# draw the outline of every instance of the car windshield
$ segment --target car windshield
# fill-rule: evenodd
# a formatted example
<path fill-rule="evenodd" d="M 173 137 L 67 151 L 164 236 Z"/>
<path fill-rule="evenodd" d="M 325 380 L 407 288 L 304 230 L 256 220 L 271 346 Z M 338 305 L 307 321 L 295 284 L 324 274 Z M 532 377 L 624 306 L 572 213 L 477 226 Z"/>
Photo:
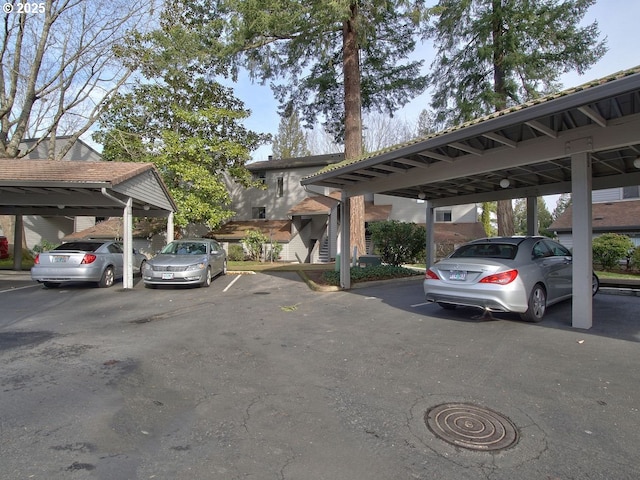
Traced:
<path fill-rule="evenodd" d="M 94 242 L 69 242 L 61 245 L 53 249 L 56 250 L 78 250 L 88 252 L 94 252 L 103 244 Z"/>
<path fill-rule="evenodd" d="M 202 242 L 172 242 L 166 246 L 162 249 L 161 253 L 165 254 L 184 255 L 199 255 L 207 253 L 206 243 Z"/>
<path fill-rule="evenodd" d="M 470 244 L 462 246 L 451 255 L 451 258 L 489 258 L 510 259 L 514 259 L 516 255 L 518 246 L 511 244 L 483 243 L 479 243 L 475 244 Z"/>

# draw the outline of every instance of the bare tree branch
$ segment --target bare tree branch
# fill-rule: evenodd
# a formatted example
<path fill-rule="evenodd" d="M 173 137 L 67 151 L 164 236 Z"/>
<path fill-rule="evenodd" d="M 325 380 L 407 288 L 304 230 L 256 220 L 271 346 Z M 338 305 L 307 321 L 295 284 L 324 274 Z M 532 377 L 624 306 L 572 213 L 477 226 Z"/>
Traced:
<path fill-rule="evenodd" d="M 46 0 L 44 13 L 19 14 L 15 13 L 5 14 L 0 29 L 0 157 L 18 157 L 26 155 L 48 138 L 50 142 L 48 158 L 61 158 L 79 137 L 90 129 L 109 100 L 130 78 L 133 72 L 118 59 L 117 50 L 135 30 L 143 32 L 155 27 L 157 22 L 155 4 L 158 0 Z M 61 134 L 70 134 L 69 139 L 59 152 L 55 150 L 55 139 Z M 28 151 L 19 151 L 20 145 L 27 136 L 36 139 Z"/>

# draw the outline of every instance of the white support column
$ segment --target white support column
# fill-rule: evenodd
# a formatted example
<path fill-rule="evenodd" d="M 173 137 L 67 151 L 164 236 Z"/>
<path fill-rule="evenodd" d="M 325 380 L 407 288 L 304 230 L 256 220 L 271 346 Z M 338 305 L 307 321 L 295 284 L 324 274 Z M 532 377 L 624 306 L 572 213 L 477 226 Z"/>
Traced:
<path fill-rule="evenodd" d="M 537 197 L 527 197 L 526 201 L 527 203 L 527 235 L 531 236 L 535 236 L 539 234 L 538 223 Z"/>
<path fill-rule="evenodd" d="M 592 173 L 591 156 L 589 152 L 573 153 L 571 159 L 572 185 L 572 204 L 573 272 L 572 327 L 588 329 L 592 327 L 593 319 L 592 277 Z"/>
<path fill-rule="evenodd" d="M 169 243 L 174 240 L 174 234 L 175 236 L 174 227 L 174 212 L 170 212 L 167 222 L 167 230 L 166 234 L 167 238 L 167 243 Z"/>
<path fill-rule="evenodd" d="M 132 227 L 132 198 L 128 198 L 123 213 L 123 246 L 124 250 L 123 259 L 123 289 L 129 289 L 133 288 L 133 267 L 132 256 L 133 250 Z"/>
<path fill-rule="evenodd" d="M 426 209 L 426 217 L 425 221 L 426 229 L 426 268 L 428 268 L 435 263 L 435 247 L 434 222 L 435 216 L 434 209 L 430 201 L 425 201 Z"/>
<path fill-rule="evenodd" d="M 340 206 L 341 212 L 341 216 L 340 220 L 341 224 L 340 255 L 340 287 L 346 290 L 350 289 L 350 236 L 350 198 L 346 196 L 343 191 Z"/>

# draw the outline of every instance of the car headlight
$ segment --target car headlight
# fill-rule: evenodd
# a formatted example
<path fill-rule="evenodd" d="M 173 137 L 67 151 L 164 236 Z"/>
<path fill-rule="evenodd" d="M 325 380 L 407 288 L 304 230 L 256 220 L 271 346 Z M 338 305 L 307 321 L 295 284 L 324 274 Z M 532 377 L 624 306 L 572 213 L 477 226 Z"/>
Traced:
<path fill-rule="evenodd" d="M 206 264 L 202 262 L 192 265 L 191 265 L 186 268 L 186 272 L 187 271 L 201 270 L 205 268 Z"/>
<path fill-rule="evenodd" d="M 145 262 L 143 266 L 143 272 L 151 272 L 153 269 L 151 265 L 147 262 Z"/>

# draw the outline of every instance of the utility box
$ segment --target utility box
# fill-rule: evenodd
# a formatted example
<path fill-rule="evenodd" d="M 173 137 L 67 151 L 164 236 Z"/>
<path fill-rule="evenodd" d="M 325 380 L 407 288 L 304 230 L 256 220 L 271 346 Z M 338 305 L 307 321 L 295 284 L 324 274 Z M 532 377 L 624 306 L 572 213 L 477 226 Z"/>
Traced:
<path fill-rule="evenodd" d="M 376 255 L 363 255 L 358 258 L 358 266 L 362 268 L 379 265 L 382 263 L 380 257 Z"/>

